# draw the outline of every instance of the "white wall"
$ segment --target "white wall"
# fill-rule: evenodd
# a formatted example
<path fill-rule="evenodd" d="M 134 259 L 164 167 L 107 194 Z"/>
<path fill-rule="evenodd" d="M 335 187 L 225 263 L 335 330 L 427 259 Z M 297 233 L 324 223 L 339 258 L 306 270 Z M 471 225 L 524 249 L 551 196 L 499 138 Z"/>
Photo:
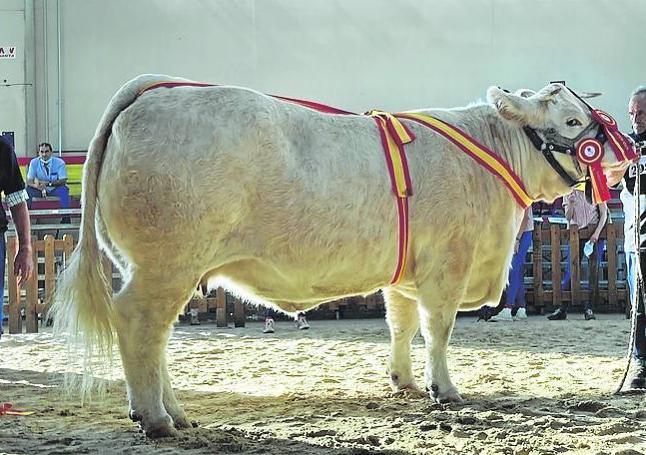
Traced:
<path fill-rule="evenodd" d="M 646 82 L 646 26 L 646 1 L 640 0 L 116 0 L 60 0 L 62 139 L 64 150 L 85 150 L 109 98 L 122 83 L 141 73 L 166 73 L 208 82 L 248 86 L 269 93 L 310 99 L 358 112 L 373 108 L 395 111 L 429 106 L 444 107 L 464 105 L 483 96 L 488 85 L 539 88 L 554 79 L 565 79 L 572 88 L 584 91 L 601 91 L 605 94 L 594 103 L 614 114 L 627 131 L 626 102 L 631 89 Z M 43 0 L 35 0 L 37 75 L 36 97 L 38 132 L 31 142 L 47 138 L 58 147 L 58 74 L 56 70 L 56 0 L 48 0 L 46 22 L 43 18 Z M 47 23 L 47 53 L 44 49 L 43 21 Z M 42 86 L 48 81 L 49 101 L 45 102 Z M 48 129 L 43 119 L 43 109 L 49 113 Z M 45 56 L 50 60 L 46 68 L 43 62 Z"/>
<path fill-rule="evenodd" d="M 26 119 L 26 92 L 32 88 L 25 83 L 28 83 L 25 73 L 25 37 L 24 2 L 20 0 L 0 0 L 0 47 L 15 46 L 15 58 L 0 58 L 0 131 L 13 131 L 16 149 L 23 151 L 26 147 L 27 134 Z"/>

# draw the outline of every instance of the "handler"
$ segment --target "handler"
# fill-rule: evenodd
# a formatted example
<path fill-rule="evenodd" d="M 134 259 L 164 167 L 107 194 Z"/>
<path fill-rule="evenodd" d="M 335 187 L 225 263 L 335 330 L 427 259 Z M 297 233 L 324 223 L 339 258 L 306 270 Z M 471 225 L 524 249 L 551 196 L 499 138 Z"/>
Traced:
<path fill-rule="evenodd" d="M 624 176 L 623 187 L 620 196 L 623 206 L 625 220 L 624 231 L 628 281 L 631 299 L 634 309 L 633 294 L 636 283 L 637 254 L 636 256 L 634 213 L 635 202 L 633 192 L 638 174 L 640 191 L 639 200 L 640 211 L 639 222 L 639 249 L 640 267 L 643 275 L 646 271 L 646 224 L 643 219 L 646 211 L 646 148 L 642 147 L 638 165 L 631 165 Z M 630 389 L 646 389 L 646 316 L 643 295 L 643 291 L 638 290 L 636 321 L 636 328 L 634 336 L 634 358 L 633 367 L 628 377 Z M 639 86 L 630 96 L 628 109 L 633 132 L 629 135 L 637 142 L 646 141 L 646 86 Z"/>
<path fill-rule="evenodd" d="M 18 252 L 15 258 L 9 258 L 14 261 L 14 272 L 20 279 L 18 284 L 23 285 L 32 274 L 33 266 L 29 216 L 26 202 L 28 197 L 16 157 L 10 145 L 0 138 L 0 193 L 4 193 L 6 204 L 10 210 L 18 237 Z M 4 282 L 6 255 L 6 249 L 5 234 L 8 224 L 4 208 L 0 212 L 0 338 L 3 333 L 2 327 L 4 298 Z"/>

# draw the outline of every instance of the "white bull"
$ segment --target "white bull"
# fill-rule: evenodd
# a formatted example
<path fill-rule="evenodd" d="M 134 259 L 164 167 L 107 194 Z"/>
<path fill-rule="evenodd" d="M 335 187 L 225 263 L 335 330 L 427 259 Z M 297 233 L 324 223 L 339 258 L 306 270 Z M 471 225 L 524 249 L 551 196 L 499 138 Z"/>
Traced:
<path fill-rule="evenodd" d="M 389 378 L 396 389 L 415 389 L 409 347 L 420 325 L 426 342 L 427 360 L 425 379 L 434 399 L 444 402 L 461 400 L 447 370 L 446 351 L 457 311 L 475 309 L 499 299 L 506 281 L 516 235 L 523 213 L 502 182 L 430 128 L 405 121 L 417 138 L 406 147 L 414 193 L 410 201 L 410 240 L 406 270 L 398 286 L 388 285 L 397 261 L 398 218 L 378 130 L 370 117 L 324 114 L 247 89 L 231 87 L 186 87 L 154 89 L 137 96 L 143 87 L 156 82 L 182 79 L 148 75 L 131 80 L 116 93 L 103 115 L 89 149 L 83 176 L 83 226 L 77 250 L 61 281 L 54 306 L 58 328 L 83 333 L 88 345 L 109 350 L 116 332 L 126 378 L 131 415 L 150 436 L 166 436 L 190 424 L 174 395 L 166 365 L 165 350 L 173 323 L 202 277 L 220 278 L 243 297 L 290 312 L 306 310 L 327 301 L 383 289 L 392 341 Z M 490 88 L 487 103 L 459 109 L 423 111 L 461 128 L 504 158 L 522 179 L 531 198 L 550 201 L 571 191 L 530 142 L 520 127 L 528 125 L 557 137 L 574 139 L 591 121 L 588 108 L 560 85 L 554 83 L 527 98 Z M 112 299 L 99 259 L 99 249 L 105 250 L 125 278 L 123 287 Z M 571 156 L 561 155 L 556 158 L 572 176 L 583 177 Z M 607 149 L 603 164 L 606 171 L 625 167 Z"/>

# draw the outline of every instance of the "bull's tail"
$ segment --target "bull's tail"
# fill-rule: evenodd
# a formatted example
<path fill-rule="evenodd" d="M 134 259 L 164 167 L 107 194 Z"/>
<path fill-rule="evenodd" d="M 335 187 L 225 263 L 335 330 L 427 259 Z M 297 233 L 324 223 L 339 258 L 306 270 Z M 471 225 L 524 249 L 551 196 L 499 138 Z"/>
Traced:
<path fill-rule="evenodd" d="M 176 80 L 167 76 L 145 75 L 136 78 L 126 84 L 115 94 L 105 111 L 90 144 L 82 176 L 82 217 L 79 241 L 70 260 L 59 279 L 51 310 L 54 321 L 54 331 L 67 333 L 74 339 L 83 341 L 85 346 L 85 366 L 91 368 L 94 359 L 110 359 L 114 339 L 113 332 L 111 287 L 111 277 L 106 277 L 102 266 L 97 229 L 99 214 L 97 210 L 97 193 L 98 179 L 106 147 L 114 122 L 121 112 L 134 102 L 142 89 L 151 84 L 171 79 Z"/>

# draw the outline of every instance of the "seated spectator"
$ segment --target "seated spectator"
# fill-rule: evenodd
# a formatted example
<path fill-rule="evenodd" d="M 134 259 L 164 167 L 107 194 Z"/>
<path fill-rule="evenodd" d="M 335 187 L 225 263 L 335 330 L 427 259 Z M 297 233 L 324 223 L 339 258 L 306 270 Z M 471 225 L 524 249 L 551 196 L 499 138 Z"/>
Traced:
<path fill-rule="evenodd" d="M 59 198 L 61 208 L 65 209 L 69 208 L 70 204 L 69 188 L 66 186 L 67 180 L 67 175 L 65 162 L 61 158 L 53 157 L 53 151 L 52 147 L 48 142 L 39 144 L 38 158 L 32 159 L 29 165 L 27 175 L 27 192 L 29 196 L 28 207 L 31 208 L 33 198 L 40 197 L 55 196 Z"/>
<path fill-rule="evenodd" d="M 565 211 L 565 216 L 568 222 L 568 226 L 576 225 L 579 231 L 587 227 L 596 226 L 590 237 L 579 236 L 579 253 L 581 261 L 584 256 L 585 243 L 589 240 L 593 245 L 593 251 L 589 258 L 588 265 L 588 284 L 593 283 L 594 273 L 598 273 L 598 267 L 592 267 L 593 261 L 600 261 L 603 243 L 599 241 L 600 234 L 606 223 L 608 216 L 608 210 L 605 203 L 599 205 L 588 203 L 583 192 L 575 189 L 572 193 L 563 198 L 563 204 Z M 566 290 L 570 289 L 571 274 L 569 257 L 570 253 L 568 243 L 566 255 L 566 268 L 565 275 L 561 283 L 561 289 Z M 548 320 L 563 320 L 567 318 L 568 302 L 562 302 L 559 308 L 548 316 Z M 584 316 L 586 320 L 596 319 L 590 301 L 584 303 Z"/>

